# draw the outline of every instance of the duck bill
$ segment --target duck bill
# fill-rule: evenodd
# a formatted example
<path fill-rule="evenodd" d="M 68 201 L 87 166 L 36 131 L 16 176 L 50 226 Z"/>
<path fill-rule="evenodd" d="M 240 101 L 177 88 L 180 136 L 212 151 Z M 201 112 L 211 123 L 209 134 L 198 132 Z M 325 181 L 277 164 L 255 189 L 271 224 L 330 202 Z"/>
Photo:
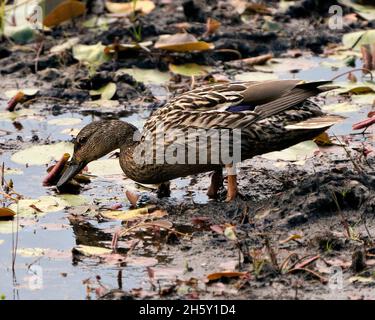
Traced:
<path fill-rule="evenodd" d="M 58 187 L 56 188 L 61 188 L 63 186 L 71 179 L 75 176 L 85 167 L 85 163 L 81 162 L 82 163 L 76 163 L 71 161 L 68 165 L 68 166 L 59 180 L 56 185 Z"/>

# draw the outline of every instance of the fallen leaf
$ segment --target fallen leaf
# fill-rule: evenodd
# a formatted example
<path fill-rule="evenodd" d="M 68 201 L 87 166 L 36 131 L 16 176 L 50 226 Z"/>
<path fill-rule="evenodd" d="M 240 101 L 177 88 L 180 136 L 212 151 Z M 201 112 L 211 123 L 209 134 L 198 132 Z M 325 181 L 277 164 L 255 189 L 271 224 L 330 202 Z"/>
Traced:
<path fill-rule="evenodd" d="M 281 151 L 277 151 L 261 155 L 262 157 L 270 160 L 278 161 L 276 160 L 291 161 L 295 161 L 304 160 L 313 157 L 319 150 L 318 146 L 315 142 L 311 141 L 305 141 L 288 148 Z"/>
<path fill-rule="evenodd" d="M 161 35 L 157 41 L 154 46 L 156 49 L 160 49 L 170 51 L 182 52 L 203 51 L 210 50 L 214 48 L 213 44 L 202 41 L 198 41 L 193 35 L 186 33 L 179 33 L 172 35 Z"/>
<path fill-rule="evenodd" d="M 362 45 L 369 45 L 373 43 L 375 43 L 375 31 L 373 28 L 372 30 L 358 31 L 350 33 L 348 33 L 344 35 L 342 41 L 345 47 L 348 48 L 359 51 Z"/>
<path fill-rule="evenodd" d="M 65 21 L 70 20 L 74 18 L 84 14 L 86 10 L 86 7 L 84 3 L 80 1 L 68 0 L 61 3 L 45 16 L 43 20 L 43 24 L 48 27 L 53 27 L 58 25 Z"/>
<path fill-rule="evenodd" d="M 142 208 L 125 211 L 118 211 L 114 210 L 108 211 L 104 211 L 100 213 L 104 218 L 118 220 L 126 221 L 135 219 L 144 216 L 146 213 L 147 215 L 149 211 L 150 210 L 146 207 Z"/>
<path fill-rule="evenodd" d="M 148 14 L 155 9 L 155 5 L 153 1 L 147 0 L 138 0 L 136 1 L 132 1 L 124 3 L 110 2 L 112 1 L 105 1 L 105 5 L 108 11 L 112 13 L 121 14 L 131 14 L 136 11 L 136 12 L 140 12 L 144 14 Z"/>
<path fill-rule="evenodd" d="M 241 277 L 247 274 L 247 272 L 226 271 L 225 271 L 221 271 L 223 272 L 218 272 L 207 275 L 207 280 L 210 281 L 214 281 L 223 278 L 236 278 Z"/>
<path fill-rule="evenodd" d="M 358 15 L 365 19 L 369 21 L 375 20 L 375 7 L 372 5 L 366 5 L 358 3 L 356 3 L 360 1 L 344 0 L 338 0 L 339 3 L 347 7 L 353 8 Z"/>
<path fill-rule="evenodd" d="M 327 132 L 323 132 L 313 140 L 318 146 L 328 146 L 333 144 Z"/>
<path fill-rule="evenodd" d="M 94 45 L 88 45 L 78 44 L 74 46 L 73 47 L 72 53 L 74 58 L 79 61 L 94 66 L 98 66 L 101 64 L 110 60 L 110 56 L 105 53 L 105 49 L 106 47 L 99 42 L 100 43 L 98 43 Z"/>
<path fill-rule="evenodd" d="M 101 100 L 111 100 L 114 95 L 115 95 L 117 88 L 116 84 L 112 82 L 111 82 L 96 90 L 90 90 L 90 95 L 95 96 L 99 95 L 101 96 Z"/>
<path fill-rule="evenodd" d="M 107 248 L 92 246 L 83 245 L 79 245 L 75 247 L 72 250 L 73 253 L 77 253 L 82 254 L 86 256 L 98 256 L 102 255 L 111 254 L 112 252 L 112 250 Z"/>
<path fill-rule="evenodd" d="M 208 18 L 206 24 L 206 31 L 205 35 L 207 36 L 213 34 L 220 28 L 221 24 L 219 21 L 212 18 Z"/>
<path fill-rule="evenodd" d="M 224 228 L 223 230 L 222 226 L 218 225 L 214 225 L 210 226 L 210 229 L 215 232 L 219 234 L 224 234 Z"/>
<path fill-rule="evenodd" d="M 58 45 L 53 46 L 50 50 L 51 53 L 56 54 L 60 54 L 66 51 L 71 49 L 74 45 L 78 44 L 80 41 L 79 37 L 75 37 L 65 40 L 64 41 L 64 42 Z"/>
<path fill-rule="evenodd" d="M 208 74 L 211 68 L 203 65 L 199 65 L 194 63 L 188 63 L 190 64 L 185 64 L 179 65 L 169 64 L 169 70 L 174 73 L 177 74 L 190 77 L 193 76 L 204 76 Z"/>
<path fill-rule="evenodd" d="M 4 207 L 0 207 L 0 218 L 1 220 L 5 219 L 9 219 L 14 217 L 17 214 L 14 211 L 8 208 Z"/>
<path fill-rule="evenodd" d="M 234 241 L 238 239 L 237 238 L 235 231 L 235 227 L 233 226 L 229 226 L 227 227 L 226 227 L 224 231 L 224 235 L 230 240 Z"/>
<path fill-rule="evenodd" d="M 279 241 L 280 244 L 283 244 L 293 240 L 302 239 L 302 236 L 298 234 L 293 234 L 289 236 L 285 239 Z"/>

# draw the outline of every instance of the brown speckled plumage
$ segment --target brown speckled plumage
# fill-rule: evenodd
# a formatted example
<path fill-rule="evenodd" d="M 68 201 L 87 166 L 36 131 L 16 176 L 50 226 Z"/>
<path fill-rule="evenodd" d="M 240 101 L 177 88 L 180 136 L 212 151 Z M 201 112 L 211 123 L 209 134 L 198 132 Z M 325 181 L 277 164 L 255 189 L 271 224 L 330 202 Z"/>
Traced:
<path fill-rule="evenodd" d="M 189 129 L 225 129 L 231 131 L 235 129 L 241 129 L 241 160 L 247 159 L 259 154 L 283 149 L 299 142 L 313 138 L 328 128 L 337 121 L 340 117 L 325 115 L 318 106 L 307 99 L 318 94 L 322 91 L 319 87 L 324 86 L 330 82 L 322 82 L 302 83 L 298 80 L 277 80 L 262 82 L 239 82 L 213 85 L 190 91 L 174 98 L 162 107 L 154 112 L 146 122 L 142 134 L 133 125 L 117 120 L 105 120 L 93 122 L 82 129 L 77 137 L 74 154 L 70 164 L 80 168 L 89 162 L 99 158 L 120 147 L 120 164 L 127 177 L 141 183 L 162 183 L 176 178 L 208 171 L 220 171 L 224 163 L 216 164 L 210 164 L 210 157 L 207 164 L 138 164 L 134 159 L 135 150 L 148 140 L 155 136 L 158 124 L 162 123 L 165 131 L 173 133 L 171 137 L 167 137 L 161 144 L 154 146 L 154 154 L 159 147 L 166 148 L 175 142 L 176 137 L 175 132 L 179 130 L 177 134 L 186 134 Z M 58 185 L 62 185 L 77 172 L 70 171 L 60 180 Z M 198 134 L 192 136 L 186 145 L 186 151 L 195 144 Z M 242 105 L 249 106 L 248 110 L 240 111 L 231 111 L 231 107 Z M 218 149 L 220 145 L 209 142 L 207 146 L 209 155 L 211 149 Z M 294 125 L 305 121 L 306 125 L 294 128 L 287 126 Z"/>

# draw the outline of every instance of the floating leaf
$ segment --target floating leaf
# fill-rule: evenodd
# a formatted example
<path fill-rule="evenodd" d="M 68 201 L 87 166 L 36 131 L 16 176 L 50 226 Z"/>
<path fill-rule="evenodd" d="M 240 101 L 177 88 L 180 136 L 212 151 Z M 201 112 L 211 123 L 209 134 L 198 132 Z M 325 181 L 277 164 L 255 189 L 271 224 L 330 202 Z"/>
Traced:
<path fill-rule="evenodd" d="M 91 246 L 83 245 L 79 245 L 75 247 L 72 250 L 73 253 L 77 253 L 82 254 L 86 256 L 97 256 L 111 254 L 112 252 L 112 250 L 107 248 Z"/>
<path fill-rule="evenodd" d="M 41 165 L 48 164 L 52 160 L 59 160 L 62 154 L 67 153 L 73 154 L 73 144 L 68 142 L 62 142 L 49 145 L 40 145 L 31 147 L 17 152 L 12 155 L 11 160 L 16 163 L 22 164 L 35 165 Z"/>
<path fill-rule="evenodd" d="M 345 47 L 348 48 L 359 51 L 362 45 L 369 45 L 375 43 L 375 30 L 371 29 L 373 30 L 359 31 L 358 31 L 350 33 L 344 35 L 342 40 Z"/>
<path fill-rule="evenodd" d="M 131 14 L 135 11 L 140 12 L 144 14 L 149 14 L 155 7 L 155 3 L 154 5 L 153 1 L 147 0 L 139 0 L 135 1 L 132 1 L 124 3 L 120 3 L 108 1 L 105 1 L 105 5 L 108 11 L 112 13 L 123 14 Z"/>
<path fill-rule="evenodd" d="M 36 214 L 39 215 L 43 215 L 47 213 L 60 211 L 68 207 L 77 206 L 85 204 L 88 201 L 83 196 L 75 195 L 70 195 L 66 195 L 50 196 L 42 196 L 36 199 L 22 199 L 15 203 L 9 206 L 9 208 L 16 212 L 21 216 L 27 216 Z"/>
<path fill-rule="evenodd" d="M 43 24 L 48 27 L 53 27 L 58 25 L 65 21 L 70 20 L 74 18 L 84 14 L 86 10 L 86 7 L 84 3 L 80 1 L 68 0 L 63 2 L 58 5 L 43 18 Z"/>
<path fill-rule="evenodd" d="M 357 112 L 360 108 L 359 105 L 352 103 L 347 102 L 344 102 L 340 103 L 336 103 L 322 106 L 322 110 L 326 111 L 326 112 L 345 113 Z"/>
<path fill-rule="evenodd" d="M 115 95 L 117 88 L 116 84 L 112 82 L 109 83 L 97 90 L 90 90 L 90 95 L 96 96 L 97 95 L 101 95 L 101 100 L 110 100 Z"/>
<path fill-rule="evenodd" d="M 314 157 L 315 153 L 319 152 L 319 148 L 316 143 L 310 140 L 310 141 L 301 142 L 289 148 L 285 149 L 281 151 L 277 151 L 261 155 L 263 156 L 261 157 L 271 160 L 295 161 L 304 160 L 307 158 Z"/>
<path fill-rule="evenodd" d="M 211 69 L 209 67 L 192 63 L 180 65 L 169 64 L 169 70 L 174 73 L 177 74 L 185 76 L 204 76 L 208 74 Z"/>
<path fill-rule="evenodd" d="M 123 69 L 119 69 L 116 73 L 120 74 L 125 73 L 131 75 L 136 81 L 145 83 L 146 84 L 153 84 L 162 85 L 168 82 L 171 78 L 170 74 L 166 72 L 162 72 L 156 69 L 150 69 L 128 68 L 121 68 Z"/>
<path fill-rule="evenodd" d="M 48 121 L 48 124 L 52 125 L 65 126 L 71 126 L 79 124 L 83 121 L 82 120 L 77 118 L 56 118 L 58 119 L 53 119 Z"/>
<path fill-rule="evenodd" d="M 76 60 L 89 64 L 89 65 L 98 66 L 101 64 L 110 60 L 110 56 L 105 53 L 105 49 L 106 47 L 99 42 L 100 43 L 98 43 L 94 45 L 88 45 L 78 44 L 74 46 L 73 47 L 73 56 Z"/>
<path fill-rule="evenodd" d="M 105 159 L 101 160 L 97 160 L 92 162 L 88 164 L 88 172 L 89 172 L 94 175 L 100 176 L 117 175 L 123 174 L 123 172 L 120 166 L 119 161 L 118 159 Z"/>
<path fill-rule="evenodd" d="M 7 219 L 12 218 L 17 214 L 14 211 L 9 208 L 4 207 L 0 207 L 0 219 Z"/>
<path fill-rule="evenodd" d="M 146 206 L 145 208 L 141 208 L 132 210 L 124 211 L 107 211 L 101 212 L 101 216 L 105 217 L 104 218 L 116 220 L 120 220 L 124 221 L 131 220 L 141 217 L 143 215 L 147 214 L 149 210 Z"/>
<path fill-rule="evenodd" d="M 327 132 L 323 132 L 318 136 L 315 138 L 314 137 L 314 142 L 318 144 L 316 145 L 323 146 L 328 146 L 333 144 Z"/>
<path fill-rule="evenodd" d="M 154 48 L 170 51 L 182 52 L 203 51 L 210 50 L 214 48 L 213 44 L 202 41 L 198 41 L 193 35 L 186 33 L 178 33 L 173 35 L 161 35 L 158 40 L 155 44 Z"/>
<path fill-rule="evenodd" d="M 225 271 L 221 271 L 223 272 L 218 272 L 207 275 L 208 282 L 209 281 L 214 281 L 223 278 L 236 278 L 241 277 L 247 274 L 247 272 L 226 271 Z"/>

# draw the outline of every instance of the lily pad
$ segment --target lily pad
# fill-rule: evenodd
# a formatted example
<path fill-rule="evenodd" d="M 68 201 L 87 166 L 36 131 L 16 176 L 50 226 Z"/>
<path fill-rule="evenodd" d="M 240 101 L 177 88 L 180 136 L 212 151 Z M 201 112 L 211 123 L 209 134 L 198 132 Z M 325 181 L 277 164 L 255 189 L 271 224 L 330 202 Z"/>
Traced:
<path fill-rule="evenodd" d="M 100 41 L 99 43 L 98 43 L 94 45 L 88 45 L 78 44 L 74 46 L 73 47 L 73 57 L 77 60 L 81 62 L 86 63 L 93 66 L 98 66 L 101 64 L 110 60 L 110 56 L 105 53 L 105 50 L 106 46 L 102 45 Z"/>
<path fill-rule="evenodd" d="M 73 144 L 68 142 L 62 142 L 49 145 L 40 145 L 31 147 L 17 152 L 12 155 L 11 160 L 16 163 L 22 164 L 35 165 L 41 165 L 48 164 L 52 160 L 59 160 L 62 154 L 67 153 L 73 154 Z"/>
<path fill-rule="evenodd" d="M 67 195 L 49 196 L 42 196 L 36 199 L 22 199 L 17 203 L 10 205 L 9 208 L 16 212 L 21 216 L 27 216 L 37 214 L 38 216 L 46 214 L 52 212 L 57 212 L 69 207 L 82 205 L 87 202 L 86 198 L 82 196 L 66 194 Z"/>
<path fill-rule="evenodd" d="M 48 121 L 48 124 L 52 125 L 65 126 L 71 126 L 79 124 L 83 121 L 82 120 L 77 118 L 59 118 L 57 119 L 53 119 Z"/>
<path fill-rule="evenodd" d="M 144 14 L 148 14 L 155 8 L 155 4 L 150 0 L 136 0 L 138 1 L 133 1 L 122 3 L 113 2 L 109 1 L 105 1 L 105 5 L 108 11 L 112 13 L 121 14 L 131 14 L 135 11 L 140 12 Z"/>
<path fill-rule="evenodd" d="M 111 82 L 109 83 L 97 90 L 90 90 L 90 95 L 95 96 L 99 95 L 101 96 L 101 100 L 110 100 L 115 95 L 117 88 L 115 83 Z"/>
<path fill-rule="evenodd" d="M 136 81 L 145 83 L 146 84 L 151 84 L 162 85 L 166 83 L 170 80 L 171 76 L 168 72 L 162 72 L 156 69 L 150 69 L 128 68 L 122 68 L 117 71 L 118 74 L 125 73 L 131 75 Z"/>
<path fill-rule="evenodd" d="M 350 33 L 344 35 L 342 40 L 345 47 L 347 48 L 351 48 L 354 50 L 360 50 L 360 49 L 362 45 L 371 44 L 375 43 L 375 31 L 373 28 L 372 30 L 358 31 Z"/>
<path fill-rule="evenodd" d="M 104 159 L 102 160 L 97 160 L 92 162 L 88 164 L 88 170 L 91 174 L 99 176 L 119 175 L 123 175 L 123 172 L 120 166 L 119 161 L 118 159 Z"/>
<path fill-rule="evenodd" d="M 304 160 L 313 157 L 316 152 L 319 152 L 319 148 L 317 144 L 311 140 L 309 141 L 302 142 L 291 147 L 281 151 L 277 151 L 261 155 L 262 157 L 270 160 L 278 161 L 276 160 L 291 161 L 295 161 Z"/>
<path fill-rule="evenodd" d="M 211 68 L 207 66 L 201 65 L 199 65 L 195 63 L 188 63 L 190 64 L 185 64 L 179 65 L 169 64 L 169 70 L 174 73 L 177 74 L 190 77 L 193 76 L 204 76 L 208 74 L 210 72 Z"/>
<path fill-rule="evenodd" d="M 338 103 L 327 105 L 322 106 L 322 110 L 326 111 L 326 112 L 345 113 L 355 112 L 359 110 L 360 109 L 359 105 L 353 103 L 345 102 L 341 102 L 343 103 Z"/>

